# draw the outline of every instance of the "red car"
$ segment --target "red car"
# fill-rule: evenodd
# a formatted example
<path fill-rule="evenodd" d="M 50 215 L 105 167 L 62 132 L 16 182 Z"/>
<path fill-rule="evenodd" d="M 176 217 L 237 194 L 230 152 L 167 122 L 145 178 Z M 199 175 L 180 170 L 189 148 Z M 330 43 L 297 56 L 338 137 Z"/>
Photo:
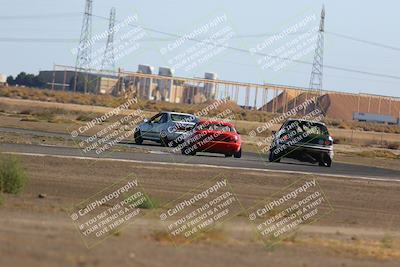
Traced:
<path fill-rule="evenodd" d="M 216 121 L 202 120 L 196 124 L 191 135 L 187 137 L 182 145 L 181 150 L 182 154 L 187 155 L 194 155 L 198 152 L 207 152 L 224 154 L 226 158 L 233 156 L 236 158 L 241 158 L 241 139 L 239 134 L 232 123 L 221 121 Z"/>

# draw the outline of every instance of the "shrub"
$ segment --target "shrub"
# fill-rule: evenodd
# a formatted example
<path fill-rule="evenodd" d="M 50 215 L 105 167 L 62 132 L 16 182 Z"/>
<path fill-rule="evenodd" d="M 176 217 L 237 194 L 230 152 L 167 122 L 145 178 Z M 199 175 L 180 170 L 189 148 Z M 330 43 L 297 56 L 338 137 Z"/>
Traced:
<path fill-rule="evenodd" d="M 91 114 L 82 114 L 80 115 L 75 119 L 78 121 L 80 121 L 87 122 L 92 120 L 96 117 Z"/>
<path fill-rule="evenodd" d="M 159 207 L 159 205 L 158 201 L 146 194 L 143 194 L 144 200 L 141 204 L 136 206 L 137 208 L 144 209 L 154 209 Z M 128 202 L 126 203 L 131 204 L 137 201 L 138 200 L 137 198 L 133 199 L 130 197 L 133 197 L 126 194 L 123 195 L 124 199 Z"/>
<path fill-rule="evenodd" d="M 28 115 L 32 114 L 32 110 L 26 109 L 27 110 L 23 110 L 19 112 L 19 114 L 24 115 Z"/>
<path fill-rule="evenodd" d="M 390 149 L 396 150 L 400 148 L 400 143 L 389 143 L 388 145 L 387 143 L 387 148 Z"/>
<path fill-rule="evenodd" d="M 55 115 L 53 111 L 47 110 L 46 110 L 39 112 L 35 112 L 33 115 L 38 119 L 43 121 L 52 122 L 54 121 L 55 117 Z"/>
<path fill-rule="evenodd" d="M 0 154 L 0 192 L 16 194 L 20 193 L 24 187 L 27 181 L 27 177 L 19 161 L 15 156 L 3 154 Z"/>
<path fill-rule="evenodd" d="M 140 205 L 136 206 L 141 209 L 154 209 L 158 207 L 158 201 L 146 194 L 144 194 L 145 200 Z"/>

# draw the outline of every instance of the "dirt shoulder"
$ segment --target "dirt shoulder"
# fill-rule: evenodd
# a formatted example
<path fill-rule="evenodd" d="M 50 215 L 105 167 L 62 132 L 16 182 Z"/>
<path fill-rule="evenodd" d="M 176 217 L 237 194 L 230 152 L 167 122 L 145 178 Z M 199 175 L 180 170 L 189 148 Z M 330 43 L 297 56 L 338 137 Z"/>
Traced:
<path fill-rule="evenodd" d="M 0 266 L 109 266 L 188 266 L 211 266 L 218 262 L 218 266 L 236 266 L 263 265 L 266 261 L 272 266 L 329 266 L 397 266 L 400 259 L 398 251 L 400 247 L 399 234 L 400 219 L 394 211 L 399 210 L 398 193 L 400 189 L 400 183 L 321 177 L 316 177 L 334 209 L 333 213 L 317 222 L 300 228 L 299 232 L 283 242 L 274 250 L 266 250 L 262 243 L 254 237 L 245 215 L 239 215 L 224 225 L 216 232 L 212 232 L 204 239 L 194 243 L 182 244 L 177 247 L 161 237 L 157 217 L 151 214 L 159 210 L 145 210 L 149 215 L 124 229 L 121 234 L 113 236 L 94 248 L 89 250 L 84 246 L 66 211 L 71 206 L 83 200 L 129 174 L 133 173 L 142 181 L 148 193 L 162 204 L 177 198 L 197 186 L 217 176 L 226 176 L 245 209 L 262 199 L 275 193 L 300 178 L 296 175 L 229 170 L 217 172 L 213 169 L 203 168 L 192 169 L 151 164 L 134 164 L 121 162 L 93 161 L 44 157 L 21 156 L 21 160 L 30 178 L 28 185 L 23 194 L 19 196 L 7 195 L 5 203 L 0 210 Z M 38 194 L 45 194 L 46 198 L 38 198 Z"/>

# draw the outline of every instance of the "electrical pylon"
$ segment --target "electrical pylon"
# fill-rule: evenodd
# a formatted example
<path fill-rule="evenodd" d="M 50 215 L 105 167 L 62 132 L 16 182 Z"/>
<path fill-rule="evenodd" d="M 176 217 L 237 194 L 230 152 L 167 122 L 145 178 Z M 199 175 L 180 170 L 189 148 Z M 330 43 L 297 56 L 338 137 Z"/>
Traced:
<path fill-rule="evenodd" d="M 91 42 L 92 30 L 92 8 L 93 0 L 86 0 L 85 9 L 82 26 L 76 61 L 75 68 L 74 86 L 74 91 L 78 90 L 77 89 L 78 79 L 78 70 L 80 71 L 81 68 L 90 68 L 91 62 L 91 56 L 92 46 Z M 85 74 L 84 83 L 84 91 L 86 94 L 88 83 L 88 78 Z"/>
<path fill-rule="evenodd" d="M 91 50 L 92 43 L 91 45 L 92 27 L 92 6 L 93 0 L 86 0 L 85 9 L 82 26 L 79 45 L 78 50 L 76 62 L 76 67 L 77 69 L 83 67 L 89 68 L 91 63 Z"/>
<path fill-rule="evenodd" d="M 319 26 L 318 38 L 315 51 L 313 63 L 309 88 L 315 90 L 319 91 L 319 93 L 321 93 L 323 86 L 323 64 L 324 42 L 324 34 L 325 14 L 325 10 L 324 5 L 321 12 L 320 28 Z"/>
<path fill-rule="evenodd" d="M 101 67 L 101 70 L 104 70 L 106 66 L 111 66 L 111 70 L 114 71 L 115 69 L 114 40 L 114 31 L 116 16 L 116 12 L 114 7 L 112 7 L 110 12 L 109 23 L 108 35 L 107 42 L 105 49 Z"/>

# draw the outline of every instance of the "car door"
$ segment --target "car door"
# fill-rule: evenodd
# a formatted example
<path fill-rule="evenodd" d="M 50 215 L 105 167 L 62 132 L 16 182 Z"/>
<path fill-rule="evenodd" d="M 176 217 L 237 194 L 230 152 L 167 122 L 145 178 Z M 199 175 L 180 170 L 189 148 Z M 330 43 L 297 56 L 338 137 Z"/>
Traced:
<path fill-rule="evenodd" d="M 141 133 L 143 138 L 148 139 L 153 139 L 152 131 L 153 129 L 154 123 L 159 121 L 160 120 L 163 113 L 159 113 L 151 118 L 141 126 Z"/>
<path fill-rule="evenodd" d="M 161 130 L 164 129 L 168 120 L 168 114 L 166 113 L 160 113 L 160 116 L 156 117 L 153 121 L 151 121 L 152 126 L 149 132 L 149 135 L 152 139 L 159 140 Z"/>
<path fill-rule="evenodd" d="M 275 135 L 274 142 L 275 148 L 279 148 L 282 144 L 283 138 L 286 134 L 287 136 L 289 124 L 292 122 L 287 122 L 285 123 L 284 123 Z"/>

